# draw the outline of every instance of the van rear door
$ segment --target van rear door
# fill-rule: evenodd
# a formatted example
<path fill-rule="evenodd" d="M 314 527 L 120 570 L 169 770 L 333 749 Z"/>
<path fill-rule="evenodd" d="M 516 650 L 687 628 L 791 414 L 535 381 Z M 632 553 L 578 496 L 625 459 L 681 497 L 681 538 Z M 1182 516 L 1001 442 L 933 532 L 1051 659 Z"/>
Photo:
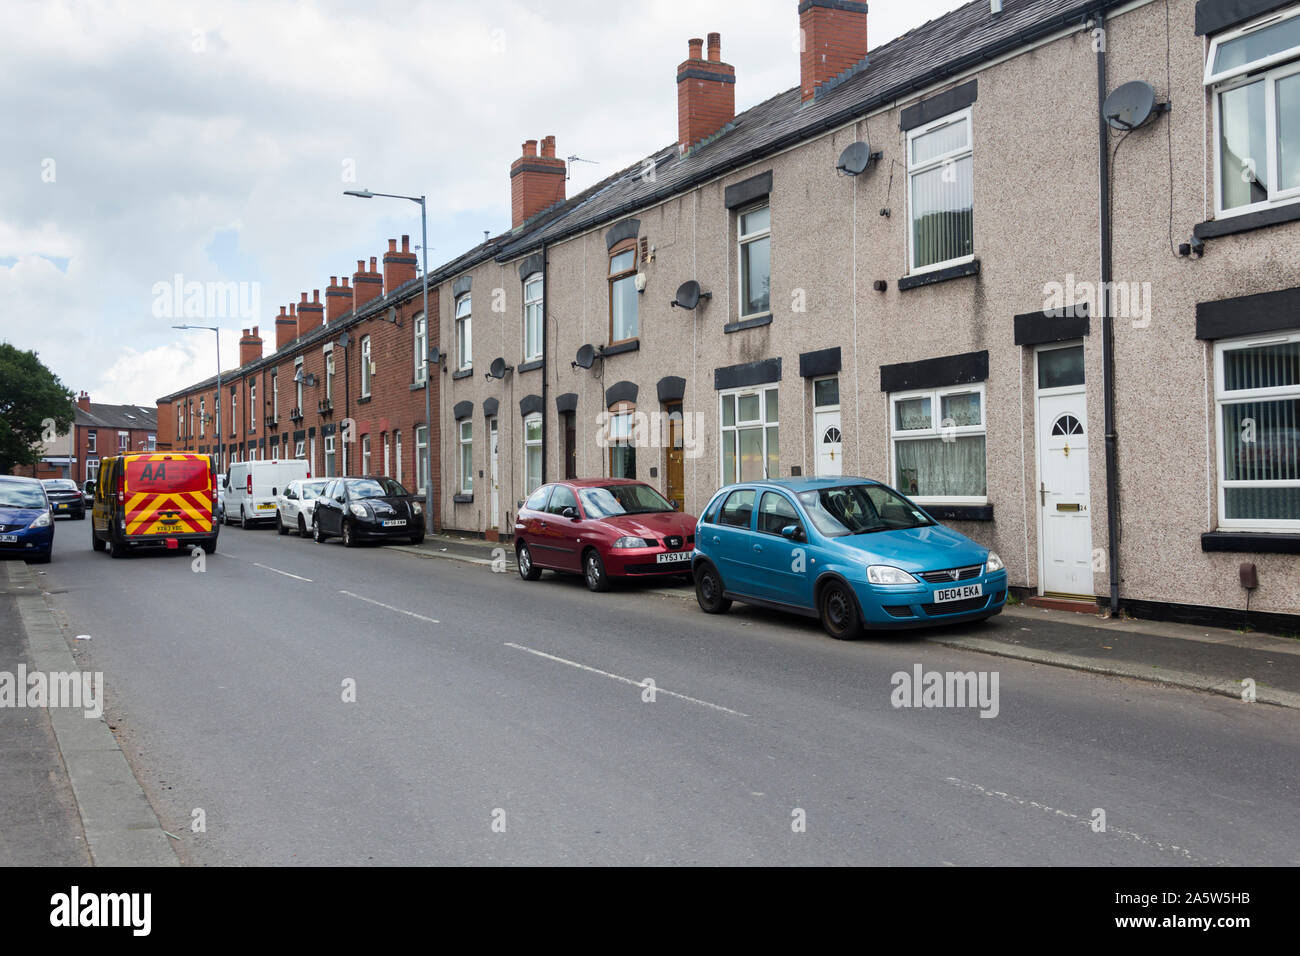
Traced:
<path fill-rule="evenodd" d="M 205 533 L 212 531 L 212 480 L 211 464 L 208 456 L 152 455 L 125 459 L 124 516 L 127 536 L 162 535 Z"/>

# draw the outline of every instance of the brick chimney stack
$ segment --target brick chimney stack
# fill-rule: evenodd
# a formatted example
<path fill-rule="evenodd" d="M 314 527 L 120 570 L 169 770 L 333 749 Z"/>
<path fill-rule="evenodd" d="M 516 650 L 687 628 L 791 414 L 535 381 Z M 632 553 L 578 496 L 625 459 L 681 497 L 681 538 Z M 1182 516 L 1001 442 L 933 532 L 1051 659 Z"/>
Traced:
<path fill-rule="evenodd" d="M 382 296 L 383 292 L 383 278 L 378 269 L 377 257 L 371 257 L 368 272 L 364 260 L 357 260 L 357 270 L 352 277 L 353 287 L 353 311 L 357 312 L 368 303 Z"/>
<path fill-rule="evenodd" d="M 415 254 L 409 249 L 409 235 L 402 235 L 401 240 L 401 251 L 397 251 L 397 241 L 389 239 L 389 249 L 383 258 L 384 295 L 387 295 L 403 283 L 415 279 L 417 274 L 417 260 Z"/>
<path fill-rule="evenodd" d="M 320 301 L 319 290 L 315 290 L 315 296 L 313 301 L 308 301 L 307 293 L 302 291 L 300 301 L 297 305 L 297 322 L 299 335 L 304 335 L 321 325 L 324 321 L 324 304 Z"/>
<path fill-rule="evenodd" d="M 85 411 L 89 411 L 90 405 L 90 399 L 88 393 L 84 390 L 82 390 L 79 395 L 77 400 L 77 404 L 79 408 Z"/>
<path fill-rule="evenodd" d="M 688 41 L 689 58 L 677 67 L 677 86 L 679 131 L 678 148 L 684 152 L 721 129 L 735 118 L 735 68 L 721 61 L 721 41 L 719 33 L 709 33 L 708 38 L 708 59 L 703 58 L 703 40 L 695 38 Z"/>
<path fill-rule="evenodd" d="M 326 290 L 325 309 L 325 320 L 327 324 L 332 323 L 352 309 L 353 296 L 348 277 L 344 276 L 340 282 L 336 276 L 331 276 L 329 285 Z"/>
<path fill-rule="evenodd" d="M 258 327 L 254 326 L 251 331 L 247 329 L 242 329 L 242 336 L 239 344 L 240 350 L 240 367 L 263 357 L 263 342 L 258 331 Z"/>
<path fill-rule="evenodd" d="M 296 317 L 288 315 L 285 306 L 280 306 L 280 315 L 276 317 L 275 323 L 276 335 L 276 352 L 281 351 L 298 336 L 298 325 Z"/>
<path fill-rule="evenodd" d="M 812 100 L 818 87 L 860 63 L 867 55 L 867 3 L 853 0 L 799 0 L 801 47 L 800 61 L 801 73 L 801 98 L 804 103 Z"/>
<path fill-rule="evenodd" d="M 541 156 L 537 154 L 537 140 L 528 140 L 523 143 L 521 156 L 512 163 L 510 169 L 512 200 L 512 228 L 517 228 L 524 222 L 552 205 L 565 199 L 566 165 L 564 160 L 556 157 L 556 138 L 552 135 L 543 139 Z"/>

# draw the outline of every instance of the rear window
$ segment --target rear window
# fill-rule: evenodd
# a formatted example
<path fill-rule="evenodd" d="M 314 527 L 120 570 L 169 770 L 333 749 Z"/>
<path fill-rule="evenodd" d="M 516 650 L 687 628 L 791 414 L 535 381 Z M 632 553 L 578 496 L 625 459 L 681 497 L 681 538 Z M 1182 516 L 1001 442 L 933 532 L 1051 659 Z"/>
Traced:
<path fill-rule="evenodd" d="M 208 491 L 209 465 L 207 459 L 185 458 L 154 460 L 133 459 L 125 465 L 127 490 L 139 492 L 166 493 Z"/>

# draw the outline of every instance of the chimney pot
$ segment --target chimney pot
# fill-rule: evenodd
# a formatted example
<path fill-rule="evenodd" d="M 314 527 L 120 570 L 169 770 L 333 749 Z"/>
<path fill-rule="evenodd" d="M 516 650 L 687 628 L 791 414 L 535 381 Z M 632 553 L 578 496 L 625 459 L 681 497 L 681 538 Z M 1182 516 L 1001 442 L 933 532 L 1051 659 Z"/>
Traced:
<path fill-rule="evenodd" d="M 286 315 L 286 307 L 281 305 L 280 310 L 280 315 L 282 316 Z"/>
<path fill-rule="evenodd" d="M 735 67 L 721 61 L 721 34 L 711 33 L 709 37 L 709 60 L 703 61 L 701 51 L 703 41 L 697 38 L 689 40 L 690 58 L 677 67 L 678 124 L 678 147 L 683 152 L 718 132 L 735 118 Z"/>
<path fill-rule="evenodd" d="M 702 52 L 704 41 L 700 38 L 693 38 L 688 41 L 689 59 L 694 60 L 698 60 L 702 59 Z"/>
<path fill-rule="evenodd" d="M 401 235 L 401 248 L 402 252 L 409 252 L 409 235 Z"/>
<path fill-rule="evenodd" d="M 349 287 L 349 277 L 344 276 L 341 281 L 342 283 L 342 287 L 346 289 Z"/>
<path fill-rule="evenodd" d="M 313 302 L 318 304 L 320 301 L 320 290 L 316 288 L 313 292 Z"/>
<path fill-rule="evenodd" d="M 388 239 L 389 247 L 388 251 L 391 253 L 397 251 L 397 239 Z"/>
<path fill-rule="evenodd" d="M 510 175 L 512 206 L 512 228 L 516 228 L 529 219 L 558 202 L 565 200 L 566 163 L 556 156 L 556 136 L 548 135 L 543 139 L 541 157 L 537 155 L 537 140 L 525 140 L 523 155 L 511 164 Z"/>
<path fill-rule="evenodd" d="M 825 83 L 860 63 L 867 55 L 867 2 L 846 1 L 832 6 L 812 3 L 800 4 L 799 25 L 804 44 L 800 54 L 801 80 L 801 98 L 804 103 L 813 99 L 817 89 Z"/>
<path fill-rule="evenodd" d="M 241 329 L 241 334 L 243 338 L 248 338 L 250 330 L 247 328 Z"/>
<path fill-rule="evenodd" d="M 526 157 L 536 157 L 538 141 L 534 139 L 530 139 L 525 141 L 523 145 L 523 155 Z"/>
<path fill-rule="evenodd" d="M 330 287 L 337 287 L 337 276 L 330 276 Z"/>
<path fill-rule="evenodd" d="M 377 273 L 377 257 L 372 256 L 370 259 L 370 273 Z"/>
<path fill-rule="evenodd" d="M 290 303 L 288 306 L 288 312 L 290 316 L 296 316 L 296 304 Z"/>
<path fill-rule="evenodd" d="M 721 44 L 720 33 L 708 33 L 708 60 L 712 62 L 721 62 Z"/>
<path fill-rule="evenodd" d="M 308 301 L 307 293 L 305 291 L 301 293 L 301 298 L 300 303 L 307 303 Z"/>
<path fill-rule="evenodd" d="M 259 327 L 255 324 L 252 329 L 252 338 L 260 338 L 259 333 Z"/>

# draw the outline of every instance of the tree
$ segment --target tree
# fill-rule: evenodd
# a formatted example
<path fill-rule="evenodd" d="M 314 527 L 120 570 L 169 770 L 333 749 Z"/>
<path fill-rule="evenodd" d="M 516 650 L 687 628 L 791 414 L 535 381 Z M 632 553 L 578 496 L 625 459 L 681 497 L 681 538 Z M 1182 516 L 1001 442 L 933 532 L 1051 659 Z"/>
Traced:
<path fill-rule="evenodd" d="M 7 342 L 0 342 L 0 474 L 10 474 L 15 465 L 34 465 L 41 457 L 43 440 L 68 429 L 74 417 L 74 394 L 63 385 L 56 375 L 41 362 L 34 351 L 23 351 Z"/>

